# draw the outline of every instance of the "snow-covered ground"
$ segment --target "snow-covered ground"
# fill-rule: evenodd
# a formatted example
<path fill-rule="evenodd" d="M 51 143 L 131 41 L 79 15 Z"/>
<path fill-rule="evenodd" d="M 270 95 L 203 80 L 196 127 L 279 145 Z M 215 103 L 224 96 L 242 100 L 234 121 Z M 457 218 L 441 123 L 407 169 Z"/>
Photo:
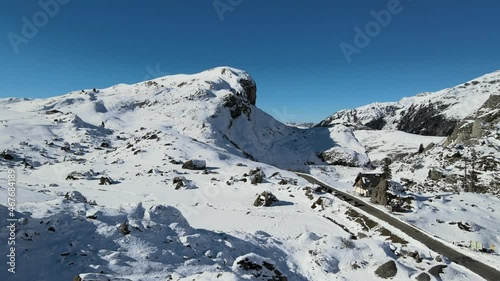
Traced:
<path fill-rule="evenodd" d="M 392 213 L 400 219 L 422 230 L 462 252 L 500 270 L 500 256 L 497 251 L 500 244 L 500 199 L 491 195 L 461 192 L 460 194 L 439 192 L 431 193 L 418 193 L 408 192 L 407 195 L 416 198 L 411 204 L 412 209 L 403 213 Z M 356 175 L 360 172 L 371 172 L 360 168 L 356 169 L 332 166 L 315 166 L 311 171 L 312 175 L 326 183 L 340 190 L 356 195 L 352 186 Z M 482 247 L 490 249 L 494 247 L 496 253 L 483 253 L 471 248 L 471 242 L 477 246 L 479 242 Z M 390 213 L 384 206 L 373 205 L 386 212 Z M 369 203 L 370 197 L 358 197 Z"/>
<path fill-rule="evenodd" d="M 424 148 L 432 143 L 436 144 L 441 142 L 446 138 L 442 137 L 438 137 L 426 136 L 411 134 L 400 131 L 388 130 L 356 130 L 354 133 L 358 141 L 363 145 L 372 161 L 381 160 L 389 155 L 407 154 L 416 153 L 422 144 Z"/>
<path fill-rule="evenodd" d="M 416 276 L 440 265 L 447 265 L 440 277 L 444 280 L 482 280 L 476 274 L 447 260 L 436 261 L 437 254 L 394 229 L 364 214 L 353 211 L 349 205 L 328 194 L 314 191 L 315 187 L 289 172 L 267 164 L 300 164 L 317 159 L 316 152 L 344 144 L 348 153 L 362 148 L 349 130 L 334 131 L 322 128 L 302 130 L 283 125 L 246 101 L 240 79 L 250 79 L 246 73 L 231 68 L 219 68 L 196 75 L 180 75 L 132 85 L 121 85 L 97 91 L 74 92 L 64 96 L 42 100 L 0 99 L 0 146 L 12 159 L 0 159 L 2 179 L 6 179 L 10 168 L 16 172 L 16 247 L 16 275 L 7 271 L 7 255 L 10 245 L 2 245 L 0 280 L 69 280 L 77 275 L 86 280 L 363 280 L 379 278 L 375 272 L 381 265 L 393 260 L 396 270 L 393 280 L 414 280 Z M 279 201 L 268 207 L 254 207 L 254 200 L 265 191 L 271 191 Z M 8 183 L 0 182 L 0 212 L 7 215 Z M 182 164 L 190 160 L 204 160 L 207 166 L 200 170 L 183 169 Z M 258 167 L 265 173 L 262 183 L 250 184 Z M 9 237 L 9 229 L 2 227 L 0 237 Z M 415 250 L 424 261 L 410 257 Z M 343 168 L 351 173 L 359 168 Z M 250 161 L 250 156 L 263 162 Z"/>

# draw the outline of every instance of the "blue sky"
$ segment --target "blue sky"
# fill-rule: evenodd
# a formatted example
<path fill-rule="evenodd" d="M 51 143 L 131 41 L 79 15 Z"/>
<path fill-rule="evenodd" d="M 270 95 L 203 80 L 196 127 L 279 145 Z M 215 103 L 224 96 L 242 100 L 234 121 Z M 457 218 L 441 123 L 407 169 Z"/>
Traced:
<path fill-rule="evenodd" d="M 246 70 L 254 77 L 258 85 L 257 106 L 283 121 L 319 121 L 338 110 L 358 106 L 377 101 L 393 101 L 425 91 L 433 91 L 452 86 L 484 74 L 500 69 L 500 2 L 492 0 L 475 1 L 469 0 L 454 1 L 408 0 L 375 0 L 356 1 L 306 0 L 283 1 L 253 0 L 177 0 L 173 1 L 87 0 L 41 0 L 42 3 L 57 3 L 58 11 L 48 16 L 38 1 L 0 1 L 0 87 L 0 97 L 49 97 L 84 88 L 101 88 L 120 83 L 135 83 L 152 76 L 182 73 L 194 73 L 217 66 L 227 65 Z M 368 24 L 370 34 L 368 44 L 355 45 L 355 26 L 364 31 Z M 375 26 L 371 11 L 391 14 L 391 19 Z M 357 49 L 348 60 L 339 46 L 343 42 Z M 23 17 L 35 24 L 36 32 L 25 31 L 23 36 Z M 214 6 L 214 1 L 220 9 L 218 13 Z"/>

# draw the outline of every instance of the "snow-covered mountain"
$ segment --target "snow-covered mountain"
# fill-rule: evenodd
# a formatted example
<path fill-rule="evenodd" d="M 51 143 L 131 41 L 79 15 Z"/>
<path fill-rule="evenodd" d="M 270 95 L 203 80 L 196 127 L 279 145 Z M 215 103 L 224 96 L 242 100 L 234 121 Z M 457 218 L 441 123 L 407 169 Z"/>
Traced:
<path fill-rule="evenodd" d="M 500 91 L 500 71 L 496 71 L 460 85 L 433 93 L 425 93 L 412 97 L 404 98 L 398 102 L 390 103 L 376 103 L 350 110 L 339 111 L 317 125 L 319 127 L 348 127 L 369 156 L 374 165 L 379 165 L 381 160 L 387 157 L 391 159 L 396 178 L 411 182 L 406 187 L 418 190 L 445 190 L 454 191 L 467 190 L 500 194 L 500 179 L 496 175 L 500 166 L 499 121 L 498 114 Z"/>
<path fill-rule="evenodd" d="M 353 134 L 347 130 L 319 128 L 304 130 L 295 127 L 284 125 L 266 113 L 255 107 L 257 87 L 252 78 L 243 71 L 227 67 L 220 67 L 197 74 L 168 76 L 132 85 L 118 85 L 105 89 L 76 91 L 63 96 L 41 100 L 9 99 L 0 100 L 0 107 L 17 112 L 35 113 L 62 122 L 68 122 L 67 130 L 81 127 L 92 128 L 104 124 L 106 129 L 115 130 L 119 128 L 127 132 L 138 130 L 148 124 L 158 130 L 172 128 L 182 134 L 202 141 L 207 144 L 224 149 L 231 153 L 273 165 L 286 168 L 298 168 L 311 163 L 324 163 L 317 155 L 336 146 L 340 159 L 326 159 L 332 162 L 338 161 L 349 162 L 353 165 L 366 165 L 369 161 L 363 150 L 356 152 L 356 140 L 348 136 Z M 347 146 L 347 142 L 354 143 L 354 148 Z M 55 114 L 46 116 L 46 112 Z M 360 156 L 353 160 L 353 155 Z"/>
<path fill-rule="evenodd" d="M 319 126 L 331 126 L 337 124 L 346 124 L 360 128 L 365 127 L 373 129 L 400 130 L 408 133 L 435 136 L 447 136 L 452 133 L 456 126 L 461 120 L 477 111 L 490 96 L 500 94 L 500 70 L 459 85 L 433 93 L 422 93 L 412 97 L 403 98 L 398 102 L 376 103 L 353 109 L 339 111 L 319 123 Z"/>
<path fill-rule="evenodd" d="M 327 280 L 341 278 L 349 280 L 372 279 L 382 275 L 394 276 L 400 280 L 410 280 L 415 276 L 436 274 L 435 268 L 447 267 L 441 277 L 467 276 L 477 278 L 475 274 L 447 260 L 435 261 L 436 253 L 385 223 L 353 211 L 350 205 L 300 179 L 294 174 L 267 164 L 290 166 L 310 162 L 323 163 L 316 155 L 327 150 L 326 160 L 365 164 L 369 159 L 350 128 L 342 127 L 305 130 L 283 125 L 254 106 L 257 97 L 255 83 L 247 73 L 224 66 L 197 74 L 165 77 L 132 85 L 119 85 L 105 89 L 76 91 L 63 96 L 37 100 L 12 98 L 0 100 L 0 165 L 3 178 L 10 176 L 12 184 L 0 183 L 0 212 L 15 219 L 15 230 L 0 228 L 0 237 L 16 236 L 15 258 L 2 254 L 0 262 L 5 265 L 14 259 L 15 275 L 5 269 L 0 272 L 0 280 L 220 280 Z M 6 243 L 1 247 L 3 253 L 11 253 L 10 245 Z M 10 195 L 17 201 L 14 207 L 7 203 Z M 409 257 L 416 252 L 420 253 L 417 259 Z"/>
<path fill-rule="evenodd" d="M 307 280 L 318 281 L 336 279 L 350 280 L 373 279 L 387 276 L 401 280 L 421 278 L 480 280 L 478 276 L 432 251 L 397 229 L 363 212 L 354 210 L 349 204 L 281 168 L 300 169 L 309 164 L 335 164 L 356 172 L 371 165 L 366 137 L 350 126 L 319 127 L 304 129 L 284 125 L 256 107 L 257 85 L 246 72 L 228 67 L 220 67 L 196 74 L 169 76 L 130 85 L 118 85 L 105 89 L 88 89 L 53 98 L 35 100 L 16 98 L 0 100 L 0 173 L 13 183 L 0 183 L 0 212 L 16 218 L 15 230 L 0 228 L 0 238 L 15 235 L 15 275 L 6 270 L 0 272 L 0 280 L 173 280 L 177 281 L 198 280 Z M 15 185 L 15 208 L 6 203 L 11 194 Z M 4 265 L 13 258 L 2 254 L 0 261 Z M 6 242 L 1 249 L 7 254 L 12 251 Z M 413 138 L 405 144 L 405 149 L 416 144 Z M 377 151 L 386 154 L 386 147 Z"/>

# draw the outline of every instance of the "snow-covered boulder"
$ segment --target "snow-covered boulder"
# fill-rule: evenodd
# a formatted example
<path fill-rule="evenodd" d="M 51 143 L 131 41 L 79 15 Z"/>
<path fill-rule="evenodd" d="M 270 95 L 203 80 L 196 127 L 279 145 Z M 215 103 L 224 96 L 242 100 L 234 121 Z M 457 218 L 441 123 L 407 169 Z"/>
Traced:
<path fill-rule="evenodd" d="M 256 198 L 253 205 L 256 207 L 267 207 L 271 206 L 279 201 L 276 196 L 271 193 L 272 192 L 265 191 Z"/>
<path fill-rule="evenodd" d="M 204 170 L 206 167 L 206 161 L 202 160 L 190 160 L 186 162 L 182 165 L 183 170 L 184 169 L 195 170 Z"/>

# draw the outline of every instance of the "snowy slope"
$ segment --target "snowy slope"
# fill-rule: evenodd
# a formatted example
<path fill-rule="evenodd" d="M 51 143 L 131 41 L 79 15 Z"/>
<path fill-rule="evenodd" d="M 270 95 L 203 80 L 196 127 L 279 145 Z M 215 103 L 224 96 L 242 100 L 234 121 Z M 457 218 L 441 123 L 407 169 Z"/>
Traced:
<path fill-rule="evenodd" d="M 282 125 L 255 107 L 248 75 L 236 69 L 218 68 L 200 74 L 166 77 L 133 85 L 118 85 L 107 89 L 79 91 L 64 96 L 40 100 L 6 99 L 0 101 L 0 148 L 5 149 L 0 160 L 2 178 L 7 178 L 9 168 L 16 172 L 16 275 L 4 270 L 0 272 L 0 280 L 70 280 L 77 275 L 84 280 L 327 280 L 335 279 L 354 280 L 377 278 L 375 272 L 380 265 L 391 260 L 395 262 L 397 280 L 410 280 L 437 265 L 446 265 L 442 278 L 481 279 L 468 271 L 448 261 L 438 262 L 426 246 L 377 221 L 368 229 L 356 220 L 350 206 L 329 194 L 323 193 L 291 173 L 248 158 L 279 164 L 302 163 L 310 160 L 319 161 L 315 153 L 340 145 L 345 146 L 345 153 L 363 155 L 363 149 L 349 128 L 303 130 Z M 264 191 L 271 191 L 280 200 L 270 207 L 254 207 L 254 200 Z M 7 182 L 0 182 L 0 213 L 7 214 Z M 205 161 L 206 167 L 200 171 L 181 168 L 192 159 Z M 264 182 L 252 185 L 252 170 L 262 168 Z M 406 255 L 414 251 L 419 252 L 424 261 L 419 263 Z M 392 241 L 382 227 L 404 239 Z M 7 228 L 1 228 L 0 237 L 11 235 Z M 5 265 L 8 257 L 2 253 L 1 262 Z M 8 244 L 1 247 L 3 253 L 8 252 Z"/>
<path fill-rule="evenodd" d="M 347 149 L 344 155 L 349 155 L 358 150 L 354 138 L 352 143 L 354 147 L 338 145 L 337 140 L 344 140 L 350 136 L 351 132 L 318 128 L 307 130 L 286 126 L 254 106 L 256 97 L 256 84 L 249 75 L 243 71 L 226 67 L 220 67 L 197 74 L 169 76 L 132 85 L 117 85 L 106 89 L 77 91 L 63 96 L 41 100 L 28 100 L 6 99 L 0 100 L 5 109 L 17 112 L 35 113 L 43 115 L 46 111 L 55 110 L 62 111 L 64 118 L 78 119 L 81 126 L 99 126 L 104 122 L 106 128 L 113 130 L 117 129 L 132 132 L 148 124 L 156 129 L 172 128 L 182 134 L 226 150 L 231 153 L 285 168 L 297 168 L 309 163 L 323 163 L 316 155 L 333 147 L 340 150 Z M 367 159 L 366 153 L 361 152 L 363 159 Z M 54 120 L 62 117 L 54 114 Z M 367 161 L 361 161 L 362 166 Z"/>

